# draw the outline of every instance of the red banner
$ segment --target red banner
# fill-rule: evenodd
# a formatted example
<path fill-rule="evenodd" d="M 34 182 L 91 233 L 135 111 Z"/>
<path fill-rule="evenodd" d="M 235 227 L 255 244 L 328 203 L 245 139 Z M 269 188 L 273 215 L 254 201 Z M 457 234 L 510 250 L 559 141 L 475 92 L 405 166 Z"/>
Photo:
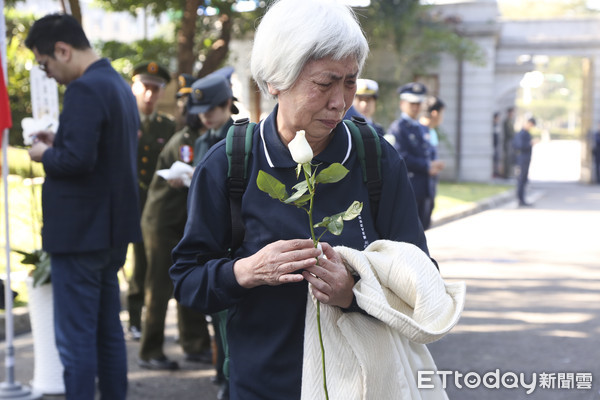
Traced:
<path fill-rule="evenodd" d="M 4 134 L 4 130 L 12 127 L 12 119 L 7 89 L 4 78 L 4 73 L 1 60 L 0 58 L 0 147 L 2 142 L 2 135 Z"/>

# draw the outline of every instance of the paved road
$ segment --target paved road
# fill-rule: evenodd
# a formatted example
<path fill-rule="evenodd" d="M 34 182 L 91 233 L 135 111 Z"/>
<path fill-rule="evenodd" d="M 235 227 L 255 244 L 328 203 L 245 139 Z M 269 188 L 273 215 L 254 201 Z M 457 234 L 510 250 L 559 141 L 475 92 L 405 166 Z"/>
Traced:
<path fill-rule="evenodd" d="M 565 182 L 561 183 L 533 182 L 530 193 L 537 199 L 534 208 L 519 208 L 513 203 L 438 227 L 427 232 L 431 253 L 439 261 L 443 277 L 450 281 L 461 280 L 467 282 L 467 301 L 461 320 L 450 335 L 429 346 L 440 371 L 453 371 L 448 375 L 447 392 L 451 400 L 516 400 L 520 399 L 567 400 L 600 400 L 600 187 Z M 512 374 L 524 373 L 525 383 L 529 385 L 535 372 L 537 384 L 528 395 L 522 383 L 512 387 Z M 592 389 L 558 389 L 571 384 L 577 388 L 577 379 L 585 380 L 592 376 Z M 540 388 L 539 383 L 545 381 L 543 373 L 552 374 L 547 376 L 556 389 Z M 469 375 L 472 388 L 467 387 L 463 377 L 455 384 L 457 375 L 454 371 Z M 488 373 L 488 384 L 476 383 Z M 494 388 L 496 376 L 500 378 L 500 388 Z"/>

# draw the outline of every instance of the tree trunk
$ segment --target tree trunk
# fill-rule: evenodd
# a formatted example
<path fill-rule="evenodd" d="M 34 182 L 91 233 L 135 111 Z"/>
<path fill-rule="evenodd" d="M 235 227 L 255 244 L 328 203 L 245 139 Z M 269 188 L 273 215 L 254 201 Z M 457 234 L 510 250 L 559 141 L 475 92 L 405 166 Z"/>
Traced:
<path fill-rule="evenodd" d="M 196 31 L 197 11 L 200 5 L 204 4 L 204 0 L 186 0 L 180 29 L 177 36 L 178 46 L 178 52 L 177 56 L 178 60 L 178 75 L 183 73 L 192 74 L 195 60 L 194 49 L 194 39 Z"/>
<path fill-rule="evenodd" d="M 227 57 L 229 49 L 229 45 L 231 38 L 231 33 L 233 24 L 230 16 L 226 14 L 221 14 L 220 21 L 222 25 L 221 35 L 219 39 L 213 43 L 210 50 L 207 54 L 201 70 L 198 75 L 198 77 L 203 77 L 218 69 L 223 61 Z"/>
<path fill-rule="evenodd" d="M 82 26 L 82 17 L 80 5 L 79 0 L 69 0 L 71 14 Z"/>

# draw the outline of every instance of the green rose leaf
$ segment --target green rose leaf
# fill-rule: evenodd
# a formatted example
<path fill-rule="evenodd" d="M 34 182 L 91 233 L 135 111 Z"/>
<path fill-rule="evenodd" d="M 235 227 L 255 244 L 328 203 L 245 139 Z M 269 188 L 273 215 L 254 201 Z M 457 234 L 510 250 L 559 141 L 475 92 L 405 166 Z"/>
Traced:
<path fill-rule="evenodd" d="M 342 218 L 344 219 L 342 220 L 348 221 L 353 219 L 357 217 L 361 212 L 363 205 L 363 203 L 356 201 L 354 201 L 343 214 Z"/>
<path fill-rule="evenodd" d="M 330 232 L 335 235 L 341 235 L 343 228 L 343 219 L 342 217 L 344 213 L 339 213 L 329 217 L 325 217 L 322 221 L 315 225 L 314 226 L 315 228 L 320 227 L 324 227 Z"/>
<path fill-rule="evenodd" d="M 306 192 L 308 189 L 308 184 L 306 180 L 304 181 L 302 181 L 297 184 L 292 188 L 293 190 Z"/>
<path fill-rule="evenodd" d="M 258 187 L 261 191 L 266 192 L 270 196 L 275 199 L 282 201 L 284 201 L 288 196 L 286 189 L 284 184 L 277 179 L 271 175 L 261 170 L 260 170 L 258 174 L 256 182 Z"/>
<path fill-rule="evenodd" d="M 328 167 L 323 170 L 317 175 L 316 180 L 319 183 L 334 183 L 339 181 L 346 176 L 349 171 L 340 163 L 334 163 Z"/>
<path fill-rule="evenodd" d="M 306 185 L 306 181 L 304 181 L 294 187 L 296 191 L 288 198 L 283 202 L 287 204 L 292 203 L 293 203 L 303 196 L 308 190 L 308 186 Z M 304 183 L 304 185 L 301 184 Z"/>
<path fill-rule="evenodd" d="M 301 197 L 292 203 L 298 207 L 302 207 L 307 204 L 310 200 L 311 199 L 311 195 L 309 194 L 305 194 L 305 195 Z"/>

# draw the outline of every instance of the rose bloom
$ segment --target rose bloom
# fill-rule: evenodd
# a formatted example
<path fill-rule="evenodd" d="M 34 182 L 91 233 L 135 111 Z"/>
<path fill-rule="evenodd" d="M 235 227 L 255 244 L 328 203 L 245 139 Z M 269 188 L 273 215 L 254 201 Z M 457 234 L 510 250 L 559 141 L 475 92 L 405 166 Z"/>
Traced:
<path fill-rule="evenodd" d="M 311 161 L 313 157 L 313 153 L 312 149 L 306 139 L 304 129 L 296 132 L 295 138 L 288 143 L 288 148 L 294 161 L 299 164 L 303 164 L 307 163 Z"/>

